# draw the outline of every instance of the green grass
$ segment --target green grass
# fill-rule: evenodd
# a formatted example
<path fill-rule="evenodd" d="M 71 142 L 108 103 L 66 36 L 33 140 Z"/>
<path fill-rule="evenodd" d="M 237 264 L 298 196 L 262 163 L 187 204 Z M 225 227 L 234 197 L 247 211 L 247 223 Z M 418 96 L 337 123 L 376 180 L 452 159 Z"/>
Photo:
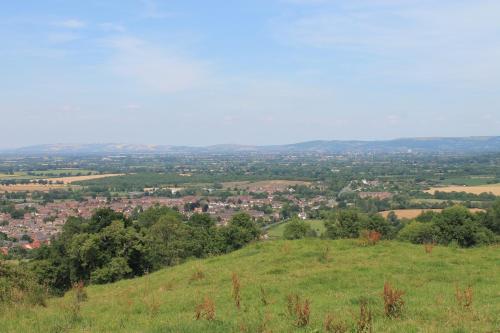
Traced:
<path fill-rule="evenodd" d="M 479 176 L 475 177 L 471 176 L 465 176 L 463 177 L 459 177 L 449 178 L 442 181 L 441 182 L 442 185 L 461 185 L 472 186 L 485 185 L 492 181 L 495 177 L 491 176 L 483 176 L 479 177 Z"/>
<path fill-rule="evenodd" d="M 283 237 L 283 233 L 287 222 L 286 222 L 270 228 L 268 230 L 268 236 L 272 239 L 280 239 Z M 325 230 L 324 222 L 321 220 L 306 220 L 305 222 L 314 230 L 317 232 L 318 236 L 320 236 Z"/>
<path fill-rule="evenodd" d="M 359 313 L 359 299 L 366 299 L 373 314 L 374 332 L 497 332 L 500 328 L 500 252 L 498 247 L 486 247 L 466 250 L 436 246 L 431 254 L 425 253 L 423 247 L 399 242 L 384 241 L 374 246 L 362 247 L 353 240 L 333 241 L 315 240 L 261 242 L 225 256 L 193 261 L 132 280 L 125 280 L 109 285 L 87 287 L 88 298 L 79 311 L 71 311 L 73 295 L 70 291 L 64 298 L 50 300 L 47 307 L 26 308 L 20 306 L 0 310 L 1 332 L 231 332 L 257 332 L 265 326 L 268 332 L 323 332 L 323 321 L 328 312 L 344 321 L 353 333 Z M 383 310 L 382 291 L 385 280 L 404 292 L 405 310 L 400 319 L 386 319 Z M 311 301 L 311 319 L 307 328 L 296 328 L 286 310 L 286 296 L 295 293 Z M 214 300 L 216 308 L 216 321 L 194 320 L 194 308 L 207 296 Z M 455 297 L 455 286 L 464 287 L 472 285 L 474 296 L 472 309 L 464 309 L 458 306 Z M 241 310 L 236 309 L 231 296 L 231 276 L 234 271 L 241 279 Z M 192 281 L 191 276 L 201 269 L 204 278 Z M 267 295 L 268 305 L 261 303 L 261 286 Z M 325 248 L 329 249 L 328 260 L 319 260 Z"/>
<path fill-rule="evenodd" d="M 31 176 L 30 176 L 23 172 L 15 172 L 14 174 L 10 174 L 0 173 L 0 180 L 21 179 L 31 179 L 35 177 Z"/>
<path fill-rule="evenodd" d="M 33 171 L 33 175 L 34 174 L 38 176 L 44 175 L 42 176 L 57 177 L 61 174 L 67 174 L 70 176 L 75 176 L 79 174 L 82 175 L 86 175 L 89 173 L 94 174 L 98 174 L 98 172 L 86 169 L 66 169 L 62 168 L 64 169 L 54 169 L 39 171 Z"/>

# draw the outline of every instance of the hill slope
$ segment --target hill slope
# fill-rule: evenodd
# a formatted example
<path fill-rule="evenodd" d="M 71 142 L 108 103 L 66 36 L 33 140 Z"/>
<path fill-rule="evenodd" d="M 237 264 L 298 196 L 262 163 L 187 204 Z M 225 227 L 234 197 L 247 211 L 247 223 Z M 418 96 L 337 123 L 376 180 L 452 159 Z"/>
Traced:
<path fill-rule="evenodd" d="M 87 287 L 88 300 L 82 303 L 80 309 L 74 306 L 74 295 L 70 292 L 62 299 L 52 299 L 46 308 L 14 308 L 0 313 L 1 329 L 10 332 L 252 332 L 285 332 L 323 330 L 323 322 L 327 313 L 331 313 L 337 318 L 345 321 L 350 329 L 355 327 L 359 314 L 359 299 L 364 296 L 373 312 L 373 332 L 493 332 L 500 329 L 500 281 L 500 252 L 498 247 L 486 247 L 466 250 L 436 246 L 431 254 L 427 254 L 421 246 L 395 242 L 382 242 L 374 246 L 362 247 L 352 240 L 335 241 L 303 240 L 299 241 L 274 241 L 257 243 L 229 255 L 193 261 L 139 278 L 102 286 Z M 402 319 L 386 319 L 383 312 L 382 290 L 385 281 L 390 281 L 396 288 L 404 290 L 405 310 Z M 286 296 L 295 293 L 311 301 L 311 318 L 307 329 L 295 327 L 293 318 L 288 315 Z M 207 296 L 215 301 L 216 319 L 212 321 L 194 320 L 195 308 Z M 455 296 L 455 286 L 462 287 L 472 286 L 474 294 L 472 307 L 468 310 L 458 306 Z M 241 281 L 241 309 L 237 310 L 231 296 L 231 279 L 233 271 L 237 273 Z M 327 259 L 322 254 L 329 248 Z M 263 305 L 262 298 L 266 299 L 268 305 Z"/>
<path fill-rule="evenodd" d="M 471 153 L 500 152 L 500 136 L 487 136 L 483 137 L 417 138 L 406 138 L 390 140 L 375 140 L 371 141 L 351 140 L 320 140 L 282 145 L 254 146 L 250 145 L 233 145 L 229 144 L 198 147 L 188 146 L 154 145 L 111 143 L 99 144 L 45 144 L 2 151 L 0 153 L 27 155 L 35 155 L 39 154 L 54 155 L 110 154 L 171 154 L 226 153 L 238 154 L 251 152 L 256 153 L 380 153 L 406 153 L 410 151 L 417 153 Z"/>

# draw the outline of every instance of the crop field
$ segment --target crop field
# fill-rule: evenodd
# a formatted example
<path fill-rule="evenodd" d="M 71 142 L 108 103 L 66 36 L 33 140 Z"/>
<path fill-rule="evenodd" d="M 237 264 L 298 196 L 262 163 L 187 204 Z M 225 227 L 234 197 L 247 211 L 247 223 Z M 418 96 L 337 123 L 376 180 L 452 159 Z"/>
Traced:
<path fill-rule="evenodd" d="M 459 185 L 471 186 L 486 185 L 490 182 L 496 178 L 493 176 L 466 176 L 462 177 L 448 178 L 442 181 L 441 180 L 441 184 L 446 185 Z"/>
<path fill-rule="evenodd" d="M 12 174 L 0 173 L 0 180 L 23 179 L 30 179 L 37 178 L 34 176 L 30 176 L 23 172 L 16 172 Z"/>
<path fill-rule="evenodd" d="M 257 243 L 228 255 L 192 261 L 138 278 L 107 285 L 87 286 L 87 300 L 76 304 L 74 292 L 68 292 L 64 298 L 54 298 L 44 307 L 15 306 L 2 309 L 0 319 L 2 332 L 182 332 L 187 333 L 256 332 L 498 332 L 500 328 L 500 289 L 500 250 L 495 246 L 466 249 L 438 246 L 434 247 L 432 253 L 426 253 L 423 246 L 389 241 L 383 241 L 373 246 L 361 246 L 354 240 L 329 241 L 316 239 L 295 241 L 272 241 Z M 392 318 L 385 314 L 383 292 L 385 282 L 402 292 L 403 307 L 400 316 Z M 297 299 L 308 304 L 307 311 L 295 312 Z M 346 329 L 337 331 L 324 329 L 327 322 Z M 464 303 L 463 290 L 470 290 L 470 298 Z M 237 284 L 238 306 L 235 300 L 235 280 Z M 363 303 L 369 316 L 362 316 Z M 360 320 L 365 326 L 366 330 L 360 330 Z"/>
<path fill-rule="evenodd" d="M 48 185 L 40 184 L 16 184 L 14 185 L 0 185 L 0 192 L 32 192 L 36 191 L 43 192 L 48 192 L 51 190 L 65 189 L 69 188 L 65 185 L 61 184 L 46 184 Z"/>
<path fill-rule="evenodd" d="M 252 192 L 267 192 L 284 191 L 288 188 L 292 186 L 302 185 L 305 186 L 310 186 L 312 183 L 304 181 L 288 180 L 266 180 L 264 181 L 254 181 L 256 182 L 249 181 L 231 182 L 227 182 L 223 183 L 224 188 L 229 189 L 235 188 L 242 189 L 247 189 Z"/>
<path fill-rule="evenodd" d="M 66 189 L 70 189 L 69 185 L 76 182 L 83 181 L 92 180 L 110 177 L 120 176 L 123 174 L 102 174 L 100 175 L 74 176 L 49 178 L 44 178 L 44 180 L 51 181 L 54 183 L 52 184 L 40 184 L 34 183 L 26 184 L 22 184 L 0 185 L 0 192 L 35 192 L 33 191 L 47 192 L 51 190 Z M 72 188 L 77 188 L 78 186 L 71 185 Z M 62 182 L 62 184 L 56 184 L 56 182 Z"/>
<path fill-rule="evenodd" d="M 84 169 L 76 169 L 65 168 L 61 169 L 55 169 L 47 170 L 35 171 L 31 172 L 37 177 L 42 176 L 47 176 L 51 177 L 54 176 L 58 176 L 62 174 L 66 174 L 71 176 L 75 176 L 93 174 L 97 174 L 97 172 L 92 170 Z"/>
<path fill-rule="evenodd" d="M 437 191 L 444 192 L 465 192 L 475 194 L 487 193 L 491 193 L 495 195 L 500 195 L 500 183 L 495 184 L 484 185 L 472 186 L 459 186 L 455 185 L 442 187 L 433 187 L 426 191 L 427 192 L 433 194 Z"/>
<path fill-rule="evenodd" d="M 393 210 L 393 211 L 399 219 L 400 218 L 413 219 L 420 215 L 422 213 L 426 211 L 442 212 L 442 209 L 401 209 L 399 210 Z M 379 213 L 385 218 L 386 218 L 390 211 L 383 211 Z M 483 209 L 471 208 L 470 211 L 476 213 L 474 212 L 484 211 Z"/>
<path fill-rule="evenodd" d="M 124 174 L 98 174 L 100 175 L 95 175 L 75 176 L 63 177 L 47 178 L 47 180 L 49 180 L 53 182 L 62 182 L 65 184 L 69 184 L 80 181 L 85 181 L 98 179 L 112 177 L 121 176 Z"/>

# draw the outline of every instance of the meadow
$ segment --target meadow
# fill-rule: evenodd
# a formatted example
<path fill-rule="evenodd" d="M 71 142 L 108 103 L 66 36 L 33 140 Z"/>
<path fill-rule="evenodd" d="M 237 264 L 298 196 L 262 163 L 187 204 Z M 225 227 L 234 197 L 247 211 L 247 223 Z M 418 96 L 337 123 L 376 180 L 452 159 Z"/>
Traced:
<path fill-rule="evenodd" d="M 396 215 L 400 219 L 404 218 L 409 219 L 413 219 L 415 218 L 424 212 L 427 211 L 441 212 L 443 210 L 441 209 L 400 209 L 398 210 L 392 210 Z M 388 214 L 392 211 L 383 211 L 378 213 L 385 217 L 383 218 L 387 218 Z M 482 209 L 472 208 L 468 210 L 474 213 L 481 211 L 485 211 Z"/>
<path fill-rule="evenodd" d="M 461 186 L 455 185 L 440 187 L 433 187 L 426 191 L 428 193 L 433 194 L 437 191 L 450 193 L 451 192 L 463 192 L 470 193 L 478 195 L 482 193 L 491 193 L 498 196 L 500 195 L 500 184 L 495 184 L 484 185 L 470 186 Z"/>
<path fill-rule="evenodd" d="M 259 242 L 227 255 L 191 261 L 138 278 L 107 285 L 96 285 L 68 292 L 64 298 L 52 298 L 45 307 L 12 306 L 1 309 L 0 316 L 2 332 L 228 332 L 497 332 L 500 328 L 500 252 L 498 246 L 465 249 L 437 246 L 431 248 L 392 241 L 382 241 L 372 246 L 361 246 L 357 240 L 326 240 L 310 239 L 295 241 L 277 241 Z M 385 282 L 403 293 L 399 298 L 401 306 L 397 316 L 387 316 L 387 304 L 383 298 Z"/>

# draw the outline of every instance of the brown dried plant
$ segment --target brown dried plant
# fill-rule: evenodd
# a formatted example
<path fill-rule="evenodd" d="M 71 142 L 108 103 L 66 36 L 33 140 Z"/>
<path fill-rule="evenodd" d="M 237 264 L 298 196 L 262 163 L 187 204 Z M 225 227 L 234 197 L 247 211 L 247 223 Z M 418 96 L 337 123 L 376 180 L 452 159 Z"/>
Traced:
<path fill-rule="evenodd" d="M 234 271 L 232 274 L 232 296 L 235 303 L 235 305 L 239 310 L 241 306 L 241 283 L 239 277 Z"/>
<path fill-rule="evenodd" d="M 383 293 L 384 305 L 384 312 L 387 317 L 392 318 L 396 318 L 401 316 L 403 311 L 404 305 L 405 303 L 402 297 L 404 295 L 404 291 L 393 289 L 389 282 L 385 282 L 384 287 Z"/>

